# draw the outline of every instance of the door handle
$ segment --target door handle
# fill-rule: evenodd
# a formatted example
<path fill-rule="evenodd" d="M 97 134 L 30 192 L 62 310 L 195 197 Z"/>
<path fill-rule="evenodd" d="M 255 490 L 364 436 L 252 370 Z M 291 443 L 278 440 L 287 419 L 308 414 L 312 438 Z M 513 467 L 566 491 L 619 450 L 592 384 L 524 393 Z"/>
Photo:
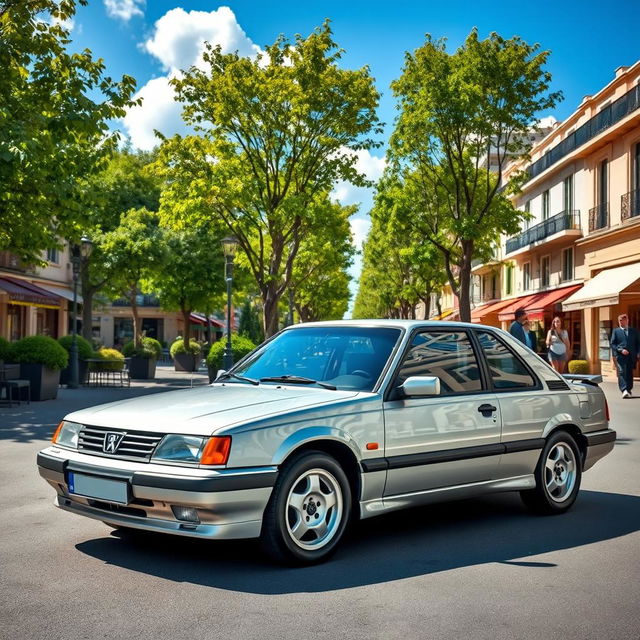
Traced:
<path fill-rule="evenodd" d="M 482 416 L 489 417 L 485 414 L 489 414 L 492 413 L 496 411 L 496 407 L 490 404 L 482 404 L 482 405 L 478 407 L 478 411 L 484 415 Z"/>

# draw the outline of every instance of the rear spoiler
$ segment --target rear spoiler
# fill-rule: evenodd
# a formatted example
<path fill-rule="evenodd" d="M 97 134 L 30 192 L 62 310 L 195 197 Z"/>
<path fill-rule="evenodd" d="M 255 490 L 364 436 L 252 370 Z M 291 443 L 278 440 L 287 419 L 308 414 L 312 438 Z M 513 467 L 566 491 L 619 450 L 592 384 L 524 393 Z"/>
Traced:
<path fill-rule="evenodd" d="M 593 385 L 596 386 L 603 381 L 602 375 L 573 374 L 564 374 L 563 377 L 570 381 Z"/>

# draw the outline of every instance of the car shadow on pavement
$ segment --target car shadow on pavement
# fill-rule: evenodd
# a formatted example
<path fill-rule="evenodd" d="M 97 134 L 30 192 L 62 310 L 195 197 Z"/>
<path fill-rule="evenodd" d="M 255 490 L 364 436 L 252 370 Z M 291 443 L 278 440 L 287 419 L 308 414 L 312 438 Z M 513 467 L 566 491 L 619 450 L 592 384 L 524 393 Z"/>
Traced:
<path fill-rule="evenodd" d="M 640 529 L 640 497 L 583 490 L 572 510 L 561 516 L 540 517 L 529 514 L 515 494 L 505 494 L 403 511 L 360 522 L 354 525 L 335 556 L 322 565 L 298 568 L 283 567 L 270 563 L 261 550 L 257 541 L 207 541 L 157 534 L 115 532 L 75 545 L 79 551 L 111 565 L 173 581 L 255 594 L 278 594 L 331 591 L 387 582 L 486 563 L 503 563 L 515 567 L 553 571 L 556 565 L 549 561 L 527 560 L 539 555 L 595 543 L 623 536 Z"/>

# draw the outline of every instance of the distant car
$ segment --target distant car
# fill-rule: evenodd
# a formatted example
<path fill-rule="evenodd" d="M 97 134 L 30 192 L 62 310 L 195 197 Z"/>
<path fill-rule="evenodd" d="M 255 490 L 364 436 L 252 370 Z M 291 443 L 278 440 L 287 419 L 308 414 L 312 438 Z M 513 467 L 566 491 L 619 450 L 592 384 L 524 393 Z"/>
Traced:
<path fill-rule="evenodd" d="M 289 327 L 252 352 L 210 386 L 151 395 L 74 412 L 63 419 L 50 446 L 38 454 L 39 472 L 56 491 L 55 505 L 67 511 L 99 520 L 113 526 L 213 539 L 260 537 L 270 554 L 286 562 L 311 563 L 325 558 L 336 548 L 350 519 L 367 518 L 406 507 L 500 491 L 519 491 L 525 503 L 537 512 L 556 514 L 568 510 L 577 498 L 582 473 L 613 449 L 616 433 L 608 428 L 608 407 L 597 376 L 559 376 L 550 366 L 503 330 L 472 324 L 385 320 L 312 323 Z"/>

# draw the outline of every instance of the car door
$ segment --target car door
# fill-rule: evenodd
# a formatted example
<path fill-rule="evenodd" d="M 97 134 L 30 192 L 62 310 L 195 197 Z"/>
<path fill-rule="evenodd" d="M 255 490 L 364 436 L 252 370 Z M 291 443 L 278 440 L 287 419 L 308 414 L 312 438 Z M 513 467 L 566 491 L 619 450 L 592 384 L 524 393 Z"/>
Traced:
<path fill-rule="evenodd" d="M 497 396 L 502 418 L 502 442 L 505 449 L 500 464 L 500 478 L 515 477 L 533 473 L 541 450 L 544 446 L 543 431 L 550 418 L 562 412 L 563 395 L 542 390 L 542 386 L 530 367 L 526 363 L 527 352 L 521 348 L 522 356 L 504 340 L 490 330 L 477 329 L 477 337 L 487 363 L 491 386 Z M 566 393 L 570 393 L 568 385 Z"/>
<path fill-rule="evenodd" d="M 385 434 L 385 454 L 388 466 L 387 479 L 384 495 L 391 496 L 489 480 L 496 476 L 501 450 L 501 419 L 496 394 L 486 389 L 486 378 L 479 364 L 477 349 L 465 329 L 444 330 L 425 328 L 419 330 L 412 336 L 384 404 Z M 442 391 L 438 396 L 402 398 L 393 392 L 410 376 L 439 376 Z"/>

